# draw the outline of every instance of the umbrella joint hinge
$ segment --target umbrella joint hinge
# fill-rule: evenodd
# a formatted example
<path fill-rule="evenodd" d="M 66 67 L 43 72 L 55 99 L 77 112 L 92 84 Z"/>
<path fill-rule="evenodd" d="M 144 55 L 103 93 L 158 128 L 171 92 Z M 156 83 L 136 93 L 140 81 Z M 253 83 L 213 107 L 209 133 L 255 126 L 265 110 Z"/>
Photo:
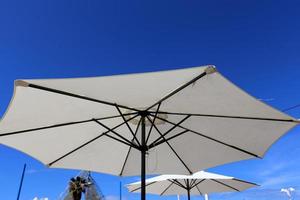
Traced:
<path fill-rule="evenodd" d="M 143 117 L 148 117 L 146 116 L 150 115 L 149 111 L 145 110 L 141 110 L 143 111 L 139 111 L 138 114 Z"/>
<path fill-rule="evenodd" d="M 139 149 L 147 154 L 148 154 L 149 148 L 149 146 L 145 145 L 141 145 L 139 148 Z"/>

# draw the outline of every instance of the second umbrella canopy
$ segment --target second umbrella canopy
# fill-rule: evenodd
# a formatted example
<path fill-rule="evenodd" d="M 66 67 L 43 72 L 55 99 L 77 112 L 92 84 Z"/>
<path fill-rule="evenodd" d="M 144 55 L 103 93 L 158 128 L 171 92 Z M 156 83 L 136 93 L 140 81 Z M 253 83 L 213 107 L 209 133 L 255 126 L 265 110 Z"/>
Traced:
<path fill-rule="evenodd" d="M 213 193 L 226 192 L 238 192 L 257 186 L 256 184 L 241 180 L 231 177 L 212 173 L 201 171 L 191 175 L 163 175 L 154 177 L 146 180 L 147 193 L 161 195 L 167 195 L 186 194 L 189 200 L 191 195 L 201 195 Z M 141 182 L 137 182 L 127 185 L 130 192 L 140 192 L 141 186 Z"/>

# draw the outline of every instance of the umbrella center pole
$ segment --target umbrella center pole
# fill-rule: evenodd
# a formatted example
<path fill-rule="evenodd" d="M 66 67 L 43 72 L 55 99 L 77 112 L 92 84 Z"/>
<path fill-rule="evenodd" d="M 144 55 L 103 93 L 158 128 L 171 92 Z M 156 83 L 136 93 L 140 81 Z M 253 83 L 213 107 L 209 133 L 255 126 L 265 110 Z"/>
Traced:
<path fill-rule="evenodd" d="M 190 200 L 190 191 L 189 187 L 187 191 L 188 195 L 188 200 Z"/>
<path fill-rule="evenodd" d="M 187 190 L 188 200 L 190 200 L 190 192 L 191 188 L 190 183 L 188 178 L 186 181 L 186 186 L 187 184 L 186 188 Z"/>
<path fill-rule="evenodd" d="M 145 112 L 140 112 L 141 120 L 141 200 L 146 200 L 146 186 L 145 182 L 146 176 L 146 153 L 147 149 L 146 140 L 146 132 L 145 123 L 145 119 L 148 114 L 147 111 L 143 111 Z"/>

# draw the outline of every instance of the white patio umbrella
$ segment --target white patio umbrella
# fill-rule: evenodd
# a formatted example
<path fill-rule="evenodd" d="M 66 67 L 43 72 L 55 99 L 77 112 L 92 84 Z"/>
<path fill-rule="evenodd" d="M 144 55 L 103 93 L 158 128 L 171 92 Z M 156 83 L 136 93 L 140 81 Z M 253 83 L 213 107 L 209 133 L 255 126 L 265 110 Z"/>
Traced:
<path fill-rule="evenodd" d="M 201 171 L 191 175 L 163 175 L 154 177 L 146 180 L 146 185 L 147 193 L 161 195 L 174 195 L 183 194 L 187 195 L 189 200 L 191 195 L 198 195 L 205 196 L 205 194 L 225 192 L 238 192 L 257 186 L 256 184 L 248 182 L 231 177 L 212 173 Z M 130 192 L 141 192 L 141 182 L 130 183 L 126 186 Z"/>
<path fill-rule="evenodd" d="M 250 96 L 226 79 L 212 66 L 205 66 L 176 70 L 135 74 L 85 78 L 22 80 L 15 81 L 15 89 L 13 98 L 0 124 L 0 143 L 17 149 L 39 160 L 50 167 L 88 170 L 124 176 L 141 174 L 142 185 L 144 186 L 145 174 L 165 174 L 169 173 L 190 174 L 199 170 L 230 162 L 252 158 L 261 158 L 267 150 L 275 141 L 299 122 L 293 118 L 270 107 Z M 145 189 L 140 196 L 145 200 Z"/>

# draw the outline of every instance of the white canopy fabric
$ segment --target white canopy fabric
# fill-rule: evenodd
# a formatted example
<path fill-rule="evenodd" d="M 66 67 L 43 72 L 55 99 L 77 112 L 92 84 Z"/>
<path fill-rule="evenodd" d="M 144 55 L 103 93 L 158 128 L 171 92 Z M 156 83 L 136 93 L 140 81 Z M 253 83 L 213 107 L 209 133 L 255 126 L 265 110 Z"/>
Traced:
<path fill-rule="evenodd" d="M 140 175 L 141 163 L 140 151 L 147 151 L 147 163 L 146 174 L 163 174 L 170 173 L 191 174 L 197 171 L 230 162 L 263 156 L 270 146 L 285 133 L 299 123 L 297 120 L 257 100 L 246 93 L 225 78 L 212 66 L 204 66 L 185 69 L 146 73 L 86 78 L 52 79 L 32 80 L 19 80 L 15 82 L 15 92 L 7 111 L 0 123 L 0 143 L 21 151 L 39 160 L 50 167 L 61 168 L 81 169 L 119 175 Z M 145 118 L 145 145 L 141 140 L 141 124 L 142 114 Z"/>
<path fill-rule="evenodd" d="M 231 177 L 212 173 L 201 171 L 191 175 L 165 175 L 157 176 L 152 178 L 146 179 L 147 193 L 151 194 L 164 195 L 173 195 L 182 194 L 186 195 L 188 191 L 192 195 L 201 195 L 214 193 L 227 192 L 238 192 L 257 186 L 256 184 L 248 182 Z M 128 190 L 135 193 L 140 192 L 141 182 L 136 182 L 127 185 Z"/>

